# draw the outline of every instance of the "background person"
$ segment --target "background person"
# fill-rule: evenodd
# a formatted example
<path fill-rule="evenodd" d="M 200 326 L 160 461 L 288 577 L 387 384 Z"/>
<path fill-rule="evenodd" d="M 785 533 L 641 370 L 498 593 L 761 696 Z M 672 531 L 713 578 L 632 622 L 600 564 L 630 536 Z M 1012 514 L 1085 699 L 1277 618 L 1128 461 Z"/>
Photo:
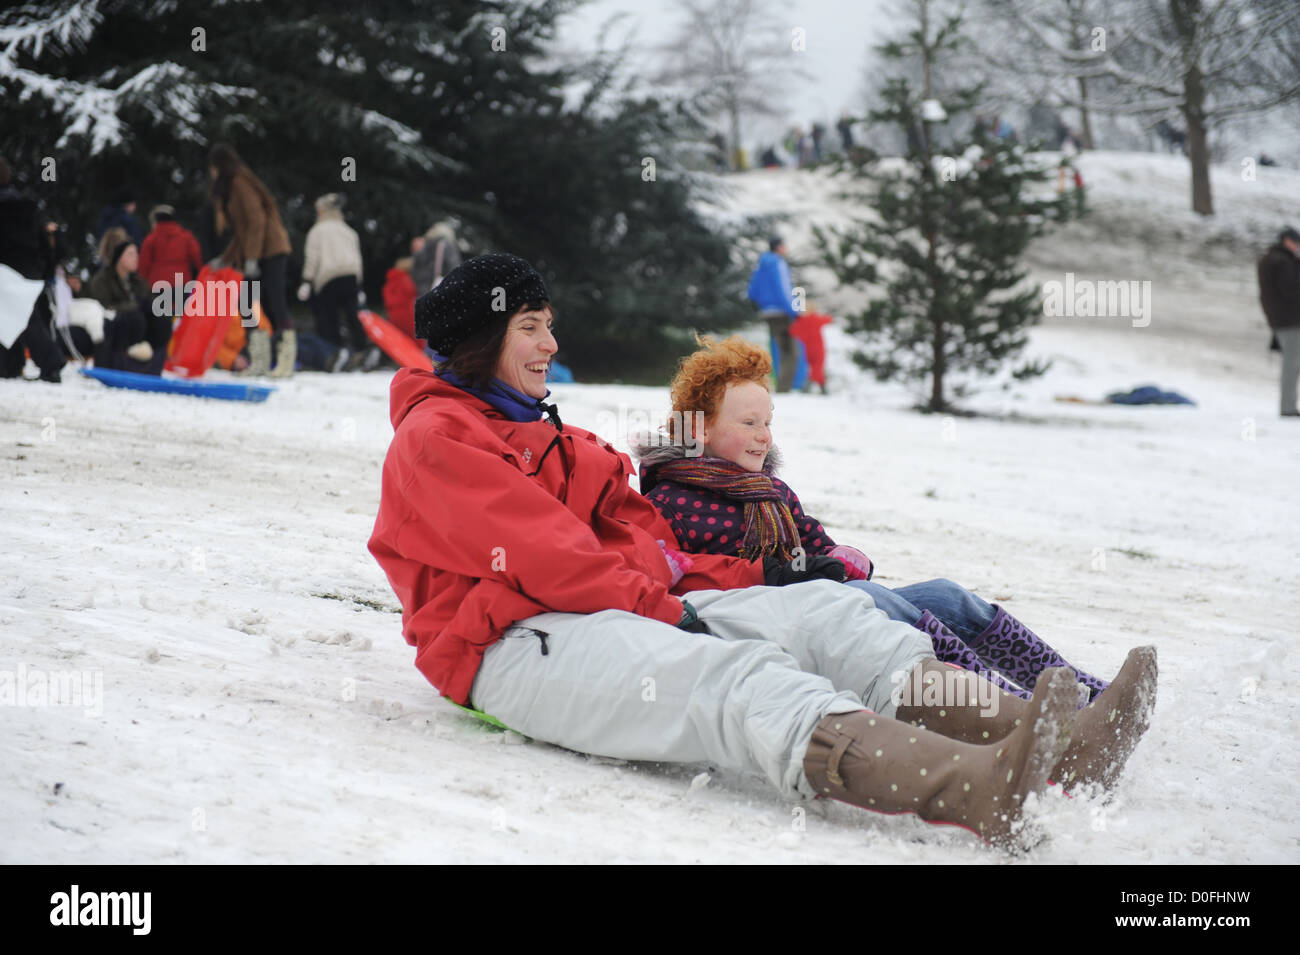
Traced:
<path fill-rule="evenodd" d="M 1297 406 L 1297 380 L 1300 375 L 1300 232 L 1290 226 L 1281 231 L 1276 243 L 1267 250 L 1257 263 L 1260 301 L 1267 320 L 1281 348 L 1282 358 L 1280 389 L 1280 414 L 1285 417 L 1300 416 Z"/>
<path fill-rule="evenodd" d="M 209 153 L 209 171 L 212 181 L 211 196 L 215 209 L 215 234 L 222 234 L 228 226 L 232 231 L 230 242 L 218 257 L 220 261 L 243 270 L 245 280 L 259 279 L 261 308 L 279 339 L 274 373 L 271 372 L 271 337 L 259 328 L 252 331 L 248 338 L 249 364 L 243 374 L 287 377 L 293 375 L 297 344 L 287 297 L 287 268 L 291 246 L 274 197 L 229 144 L 219 143 Z"/>
<path fill-rule="evenodd" d="M 181 287 L 195 278 L 202 266 L 202 255 L 197 237 L 176 220 L 174 207 L 162 203 L 151 210 L 149 218 L 152 227 L 139 250 L 139 275 L 152 296 L 156 283 L 165 282 L 170 288 L 180 283 Z"/>
<path fill-rule="evenodd" d="M 762 254 L 749 282 L 747 296 L 759 309 L 761 319 L 768 323 L 773 344 L 773 361 L 777 368 L 777 393 L 790 392 L 795 376 L 797 357 L 794 341 L 790 331 L 791 324 L 800 315 L 793 305 L 793 292 L 788 264 L 786 258 L 787 251 L 784 241 L 779 237 L 772 237 L 769 242 L 769 251 Z"/>

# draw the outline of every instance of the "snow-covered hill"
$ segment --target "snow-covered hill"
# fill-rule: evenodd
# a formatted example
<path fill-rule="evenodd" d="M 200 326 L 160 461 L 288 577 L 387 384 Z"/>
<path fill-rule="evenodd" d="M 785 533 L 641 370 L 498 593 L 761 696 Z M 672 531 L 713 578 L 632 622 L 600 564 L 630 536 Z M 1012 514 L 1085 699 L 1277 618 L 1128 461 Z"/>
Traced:
<path fill-rule="evenodd" d="M 790 804 L 761 781 L 690 766 L 639 765 L 586 757 L 490 730 L 445 703 L 414 669 L 390 589 L 364 548 L 377 506 L 380 466 L 390 436 L 385 375 L 298 375 L 263 405 L 242 406 L 105 389 L 68 371 L 63 386 L 0 380 L 0 519 L 8 532 L 0 566 L 0 681 L 62 680 L 87 692 L 77 705 L 2 705 L 0 862 L 460 861 L 1005 863 L 964 833 L 822 803 Z M 1077 277 L 1152 281 L 1153 315 L 1146 328 L 1121 319 L 1053 319 L 1033 333 L 1033 351 L 1056 360 L 1045 379 L 975 397 L 979 418 L 917 416 L 908 391 L 859 377 L 842 330 L 830 328 L 832 396 L 781 396 L 773 423 L 787 460 L 786 477 L 836 538 L 867 550 L 886 584 L 947 576 L 1003 603 L 1087 669 L 1109 676 L 1136 643 L 1159 646 L 1162 690 L 1154 724 L 1111 804 L 1049 797 L 1040 810 L 1055 836 L 1020 862 L 1300 862 L 1300 844 L 1287 801 L 1295 778 L 1300 659 L 1291 649 L 1300 612 L 1292 564 L 1300 554 L 1300 425 L 1277 417 L 1277 371 L 1255 297 L 1252 257 L 1286 218 L 1296 219 L 1297 174 L 1262 170 L 1253 184 L 1216 169 L 1220 216 L 1205 222 L 1186 214 L 1186 163 L 1173 158 L 1095 153 L 1082 158 L 1095 215 L 1039 242 L 1030 261 L 1036 282 Z M 736 212 L 793 212 L 784 229 L 796 259 L 807 256 L 808 225 L 844 214 L 820 175 L 758 172 L 734 179 Z M 624 444 L 627 430 L 668 410 L 664 389 L 574 385 L 555 389 L 565 418 Z M 1059 394 L 1088 398 L 1150 382 L 1185 392 L 1198 406 L 1138 408 L 1055 402 Z M 831 309 L 850 298 L 814 274 Z"/>

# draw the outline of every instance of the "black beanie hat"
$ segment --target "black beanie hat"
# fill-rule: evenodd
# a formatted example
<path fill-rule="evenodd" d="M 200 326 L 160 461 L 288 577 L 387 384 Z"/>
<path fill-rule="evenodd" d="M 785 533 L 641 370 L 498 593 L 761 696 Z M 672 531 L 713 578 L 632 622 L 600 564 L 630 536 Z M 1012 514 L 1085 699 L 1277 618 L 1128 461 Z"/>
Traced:
<path fill-rule="evenodd" d="M 122 256 L 128 248 L 137 246 L 133 240 L 124 240 L 114 247 L 110 255 L 109 265 L 110 269 L 115 268 Z"/>
<path fill-rule="evenodd" d="M 451 272 L 434 288 L 419 298 L 415 306 L 415 325 L 416 337 L 425 339 L 438 354 L 448 358 L 460 344 L 480 329 L 512 315 L 523 305 L 550 301 L 543 277 L 525 259 L 506 253 L 488 253 L 467 260 Z"/>

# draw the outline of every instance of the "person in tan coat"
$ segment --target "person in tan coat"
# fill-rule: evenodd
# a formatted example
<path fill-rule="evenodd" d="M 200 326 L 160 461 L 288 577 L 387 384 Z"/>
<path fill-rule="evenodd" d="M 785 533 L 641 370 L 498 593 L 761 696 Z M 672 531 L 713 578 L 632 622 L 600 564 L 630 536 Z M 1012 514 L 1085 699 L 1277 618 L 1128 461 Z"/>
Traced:
<path fill-rule="evenodd" d="M 275 371 L 271 371 L 271 338 L 261 329 L 254 330 L 249 339 L 249 366 L 244 374 L 286 377 L 293 375 L 297 345 L 287 298 L 286 275 L 291 246 L 274 198 L 266 187 L 228 143 L 215 145 L 209 155 L 210 175 L 213 181 L 211 193 L 216 214 L 218 233 L 228 224 L 234 230 L 229 245 L 218 257 L 221 262 L 244 270 L 245 279 L 260 279 L 260 304 L 280 340 L 276 356 Z"/>

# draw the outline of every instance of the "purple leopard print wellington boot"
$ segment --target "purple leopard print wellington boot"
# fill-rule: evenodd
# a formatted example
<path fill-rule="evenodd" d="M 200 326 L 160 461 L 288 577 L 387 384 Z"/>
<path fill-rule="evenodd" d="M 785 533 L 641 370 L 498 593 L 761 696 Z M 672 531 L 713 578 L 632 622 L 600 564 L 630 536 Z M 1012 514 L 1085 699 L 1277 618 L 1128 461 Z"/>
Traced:
<path fill-rule="evenodd" d="M 1063 667 L 1073 671 L 1078 681 L 1086 687 L 1089 697 L 1084 706 L 1110 685 L 1108 681 L 1101 680 L 1071 665 L 1055 650 L 1000 606 L 994 605 L 996 613 L 988 628 L 971 642 L 970 647 L 978 656 L 983 666 L 1004 673 L 1011 680 L 1032 690 L 1040 674 L 1048 668 Z"/>
<path fill-rule="evenodd" d="M 969 646 L 956 634 L 929 611 L 925 610 L 914 626 L 930 636 L 936 658 L 941 662 L 955 665 L 963 669 L 978 673 L 1001 689 L 1025 700 L 1032 699 L 1032 690 L 1024 689 L 1002 678 L 1000 674 L 991 670 Z"/>

